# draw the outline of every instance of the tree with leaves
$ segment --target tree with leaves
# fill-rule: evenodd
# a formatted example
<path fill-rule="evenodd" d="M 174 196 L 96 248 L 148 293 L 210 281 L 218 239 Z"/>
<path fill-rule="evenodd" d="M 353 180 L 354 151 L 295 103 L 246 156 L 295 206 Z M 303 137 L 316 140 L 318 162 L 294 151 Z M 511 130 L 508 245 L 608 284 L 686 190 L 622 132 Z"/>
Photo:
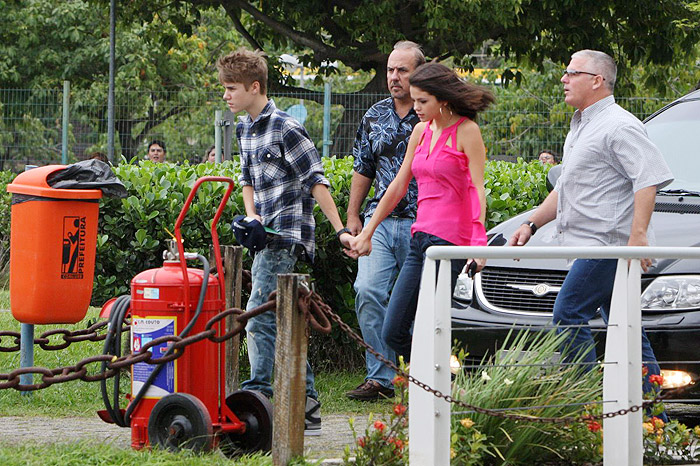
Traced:
<path fill-rule="evenodd" d="M 129 158 L 138 155 L 153 129 L 177 115 L 192 111 L 192 104 L 207 99 L 202 91 L 215 90 L 216 79 L 214 63 L 224 45 L 236 44 L 240 39 L 222 12 L 209 9 L 190 14 L 190 8 L 174 6 L 160 11 L 129 18 L 122 13 L 117 23 L 115 128 L 122 154 Z M 30 104 L 43 89 L 60 88 L 64 79 L 71 82 L 71 103 L 77 114 L 88 114 L 81 122 L 71 118 L 71 125 L 91 126 L 97 134 L 106 134 L 106 127 L 109 43 L 109 5 L 85 0 L 67 0 L 55 3 L 37 0 L 0 1 L 0 89 L 30 89 L 34 91 L 14 94 Z M 17 105 L 3 107 L 2 112 L 23 112 L 21 102 L 13 102 Z M 173 131 L 173 137 L 185 137 L 181 131 Z M 35 125 L 42 125 L 36 118 L 30 121 Z M 13 141 L 2 141 L 10 147 Z M 205 147 L 211 144 L 209 140 L 203 143 Z M 209 123 L 206 131 L 213 132 Z"/>
<path fill-rule="evenodd" d="M 233 26 L 252 48 L 265 50 L 271 57 L 271 65 L 277 65 L 277 54 L 293 51 L 306 66 L 317 68 L 320 74 L 332 74 L 338 61 L 356 70 L 375 71 L 375 75 L 359 93 L 384 92 L 386 88 L 384 68 L 392 46 L 397 40 L 406 39 L 420 43 L 428 57 L 442 59 L 450 57 L 457 66 L 473 67 L 481 54 L 505 59 L 509 63 L 539 67 L 547 59 L 564 64 L 575 50 L 589 48 L 605 51 L 615 58 L 623 76 L 628 66 L 640 64 L 671 64 L 693 49 L 700 36 L 700 28 L 694 27 L 700 15 L 688 0 L 594 0 L 586 2 L 575 0 L 494 0 L 487 2 L 471 0 L 133 0 L 123 5 L 128 16 L 177 7 L 195 17 L 197 11 L 214 6 L 223 7 Z M 273 76 L 272 91 L 295 91 L 281 72 Z M 332 103 L 348 107 L 348 103 L 357 99 L 356 95 L 334 94 Z M 504 79 L 519 78 L 517 72 L 505 70 Z M 335 147 L 334 153 L 347 153 L 347 148 Z M 357 115 L 347 114 L 349 121 L 358 121 Z M 368 108 L 370 102 L 355 107 Z"/>

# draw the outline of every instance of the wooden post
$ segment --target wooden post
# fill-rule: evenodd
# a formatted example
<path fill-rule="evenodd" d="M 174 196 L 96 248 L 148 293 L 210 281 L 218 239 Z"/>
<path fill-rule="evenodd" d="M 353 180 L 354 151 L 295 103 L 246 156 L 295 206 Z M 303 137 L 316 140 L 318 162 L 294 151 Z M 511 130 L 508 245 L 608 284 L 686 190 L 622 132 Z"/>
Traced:
<path fill-rule="evenodd" d="M 221 250 L 224 272 L 224 279 L 226 290 L 226 309 L 236 307 L 240 308 L 241 304 L 242 276 L 242 264 L 243 250 L 242 246 L 222 245 Z M 240 336 L 237 335 L 225 342 L 226 364 L 225 370 L 226 376 L 226 396 L 239 389 L 239 368 Z M 226 318 L 226 329 L 232 329 L 235 323 L 235 316 L 231 315 Z M 213 258 L 213 252 L 209 255 Z"/>
<path fill-rule="evenodd" d="M 291 459 L 302 455 L 304 442 L 305 389 L 307 350 L 308 339 L 305 320 L 297 305 L 299 285 L 309 276 L 301 274 L 286 274 L 278 276 L 277 299 L 277 314 L 276 318 L 277 328 L 275 359 L 274 390 L 275 394 L 272 451 L 274 466 L 287 465 Z"/>

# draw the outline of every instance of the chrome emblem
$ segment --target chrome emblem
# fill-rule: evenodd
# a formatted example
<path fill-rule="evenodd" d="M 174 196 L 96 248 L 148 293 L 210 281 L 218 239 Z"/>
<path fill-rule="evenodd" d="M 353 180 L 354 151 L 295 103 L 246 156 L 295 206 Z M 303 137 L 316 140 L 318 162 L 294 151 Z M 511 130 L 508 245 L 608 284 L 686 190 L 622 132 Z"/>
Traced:
<path fill-rule="evenodd" d="M 559 286 L 551 286 L 545 283 L 541 283 L 536 285 L 525 285 L 511 284 L 507 284 L 508 287 L 524 291 L 528 291 L 532 292 L 535 296 L 540 297 L 544 296 L 550 292 L 557 293 L 560 291 L 561 287 Z"/>

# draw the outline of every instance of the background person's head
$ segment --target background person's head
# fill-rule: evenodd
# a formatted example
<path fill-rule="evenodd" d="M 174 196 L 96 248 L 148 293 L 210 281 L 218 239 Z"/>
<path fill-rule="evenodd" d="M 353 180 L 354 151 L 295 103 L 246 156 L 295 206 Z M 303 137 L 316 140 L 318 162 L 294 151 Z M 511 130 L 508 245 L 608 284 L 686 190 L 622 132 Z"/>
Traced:
<path fill-rule="evenodd" d="M 411 73 L 419 66 L 425 63 L 425 57 L 419 45 L 414 42 L 408 41 L 399 41 L 394 45 L 394 49 L 389 56 L 387 63 L 387 85 L 392 97 L 397 100 L 410 102 L 410 93 L 408 79 Z"/>
<path fill-rule="evenodd" d="M 603 52 L 592 50 L 582 50 L 574 53 L 561 79 L 564 86 L 565 102 L 579 110 L 583 110 L 594 103 L 612 94 L 615 86 L 617 69 L 615 62 L 610 56 Z"/>
<path fill-rule="evenodd" d="M 422 65 L 416 69 L 409 78 L 412 95 L 414 87 L 432 96 L 433 96 L 446 111 L 459 115 L 468 117 L 473 120 L 476 118 L 477 113 L 484 110 L 496 100 L 488 88 L 471 84 L 464 81 L 451 69 L 446 66 L 436 62 L 431 62 Z"/>
<path fill-rule="evenodd" d="M 216 156 L 215 145 L 211 145 L 207 150 L 204 155 L 202 159 L 202 163 L 215 163 L 216 159 Z"/>
<path fill-rule="evenodd" d="M 153 162 L 158 163 L 164 162 L 166 158 L 167 150 L 164 142 L 158 140 L 154 140 L 149 143 L 147 156 L 149 160 Z"/>
<path fill-rule="evenodd" d="M 217 64 L 219 81 L 225 88 L 224 99 L 232 112 L 235 113 L 248 110 L 258 98 L 266 96 L 268 79 L 268 68 L 265 56 L 262 51 L 253 51 L 241 48 L 218 59 Z"/>
<path fill-rule="evenodd" d="M 548 150 L 544 150 L 540 152 L 538 158 L 539 162 L 545 165 L 556 165 L 558 162 L 558 155 L 554 151 Z"/>
<path fill-rule="evenodd" d="M 90 152 L 89 157 L 91 159 L 96 159 L 106 163 L 108 162 L 108 158 L 106 154 L 100 151 Z"/>

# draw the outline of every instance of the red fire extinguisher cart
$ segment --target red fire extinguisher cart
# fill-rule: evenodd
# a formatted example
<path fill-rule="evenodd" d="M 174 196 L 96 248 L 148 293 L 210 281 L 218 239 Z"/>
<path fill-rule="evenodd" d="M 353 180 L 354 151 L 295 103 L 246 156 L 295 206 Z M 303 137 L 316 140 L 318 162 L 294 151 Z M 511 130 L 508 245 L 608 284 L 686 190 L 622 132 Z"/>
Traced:
<path fill-rule="evenodd" d="M 218 445 L 228 454 L 270 449 L 272 436 L 272 407 L 267 398 L 259 392 L 240 390 L 226 397 L 225 386 L 225 352 L 223 346 L 207 338 L 188 345 L 179 357 L 172 346 L 175 336 L 184 337 L 204 332 L 207 322 L 225 309 L 225 289 L 219 241 L 216 226 L 234 187 L 232 179 L 224 177 L 204 177 L 197 180 L 180 213 L 174 228 L 175 240 L 164 254 L 164 267 L 143 271 L 132 279 L 130 304 L 121 296 L 112 306 L 110 332 L 105 343 L 105 353 L 118 348 L 118 329 L 127 311 L 131 313 L 131 349 L 134 354 L 148 348 L 157 364 L 141 362 L 132 365 L 132 388 L 129 405 L 123 412 L 109 402 L 104 383 L 103 392 L 107 409 L 100 417 L 132 428 L 132 448 L 139 449 L 154 444 L 174 451 L 183 448 L 204 451 Z M 226 182 L 228 187 L 212 221 L 211 231 L 217 274 L 210 274 L 208 260 L 199 254 L 185 252 L 181 235 L 181 226 L 198 189 L 203 182 Z M 186 261 L 196 259 L 203 263 L 203 269 L 187 268 Z M 224 322 L 220 321 L 214 325 L 217 337 L 226 333 Z M 115 394 L 119 382 L 115 380 Z"/>

